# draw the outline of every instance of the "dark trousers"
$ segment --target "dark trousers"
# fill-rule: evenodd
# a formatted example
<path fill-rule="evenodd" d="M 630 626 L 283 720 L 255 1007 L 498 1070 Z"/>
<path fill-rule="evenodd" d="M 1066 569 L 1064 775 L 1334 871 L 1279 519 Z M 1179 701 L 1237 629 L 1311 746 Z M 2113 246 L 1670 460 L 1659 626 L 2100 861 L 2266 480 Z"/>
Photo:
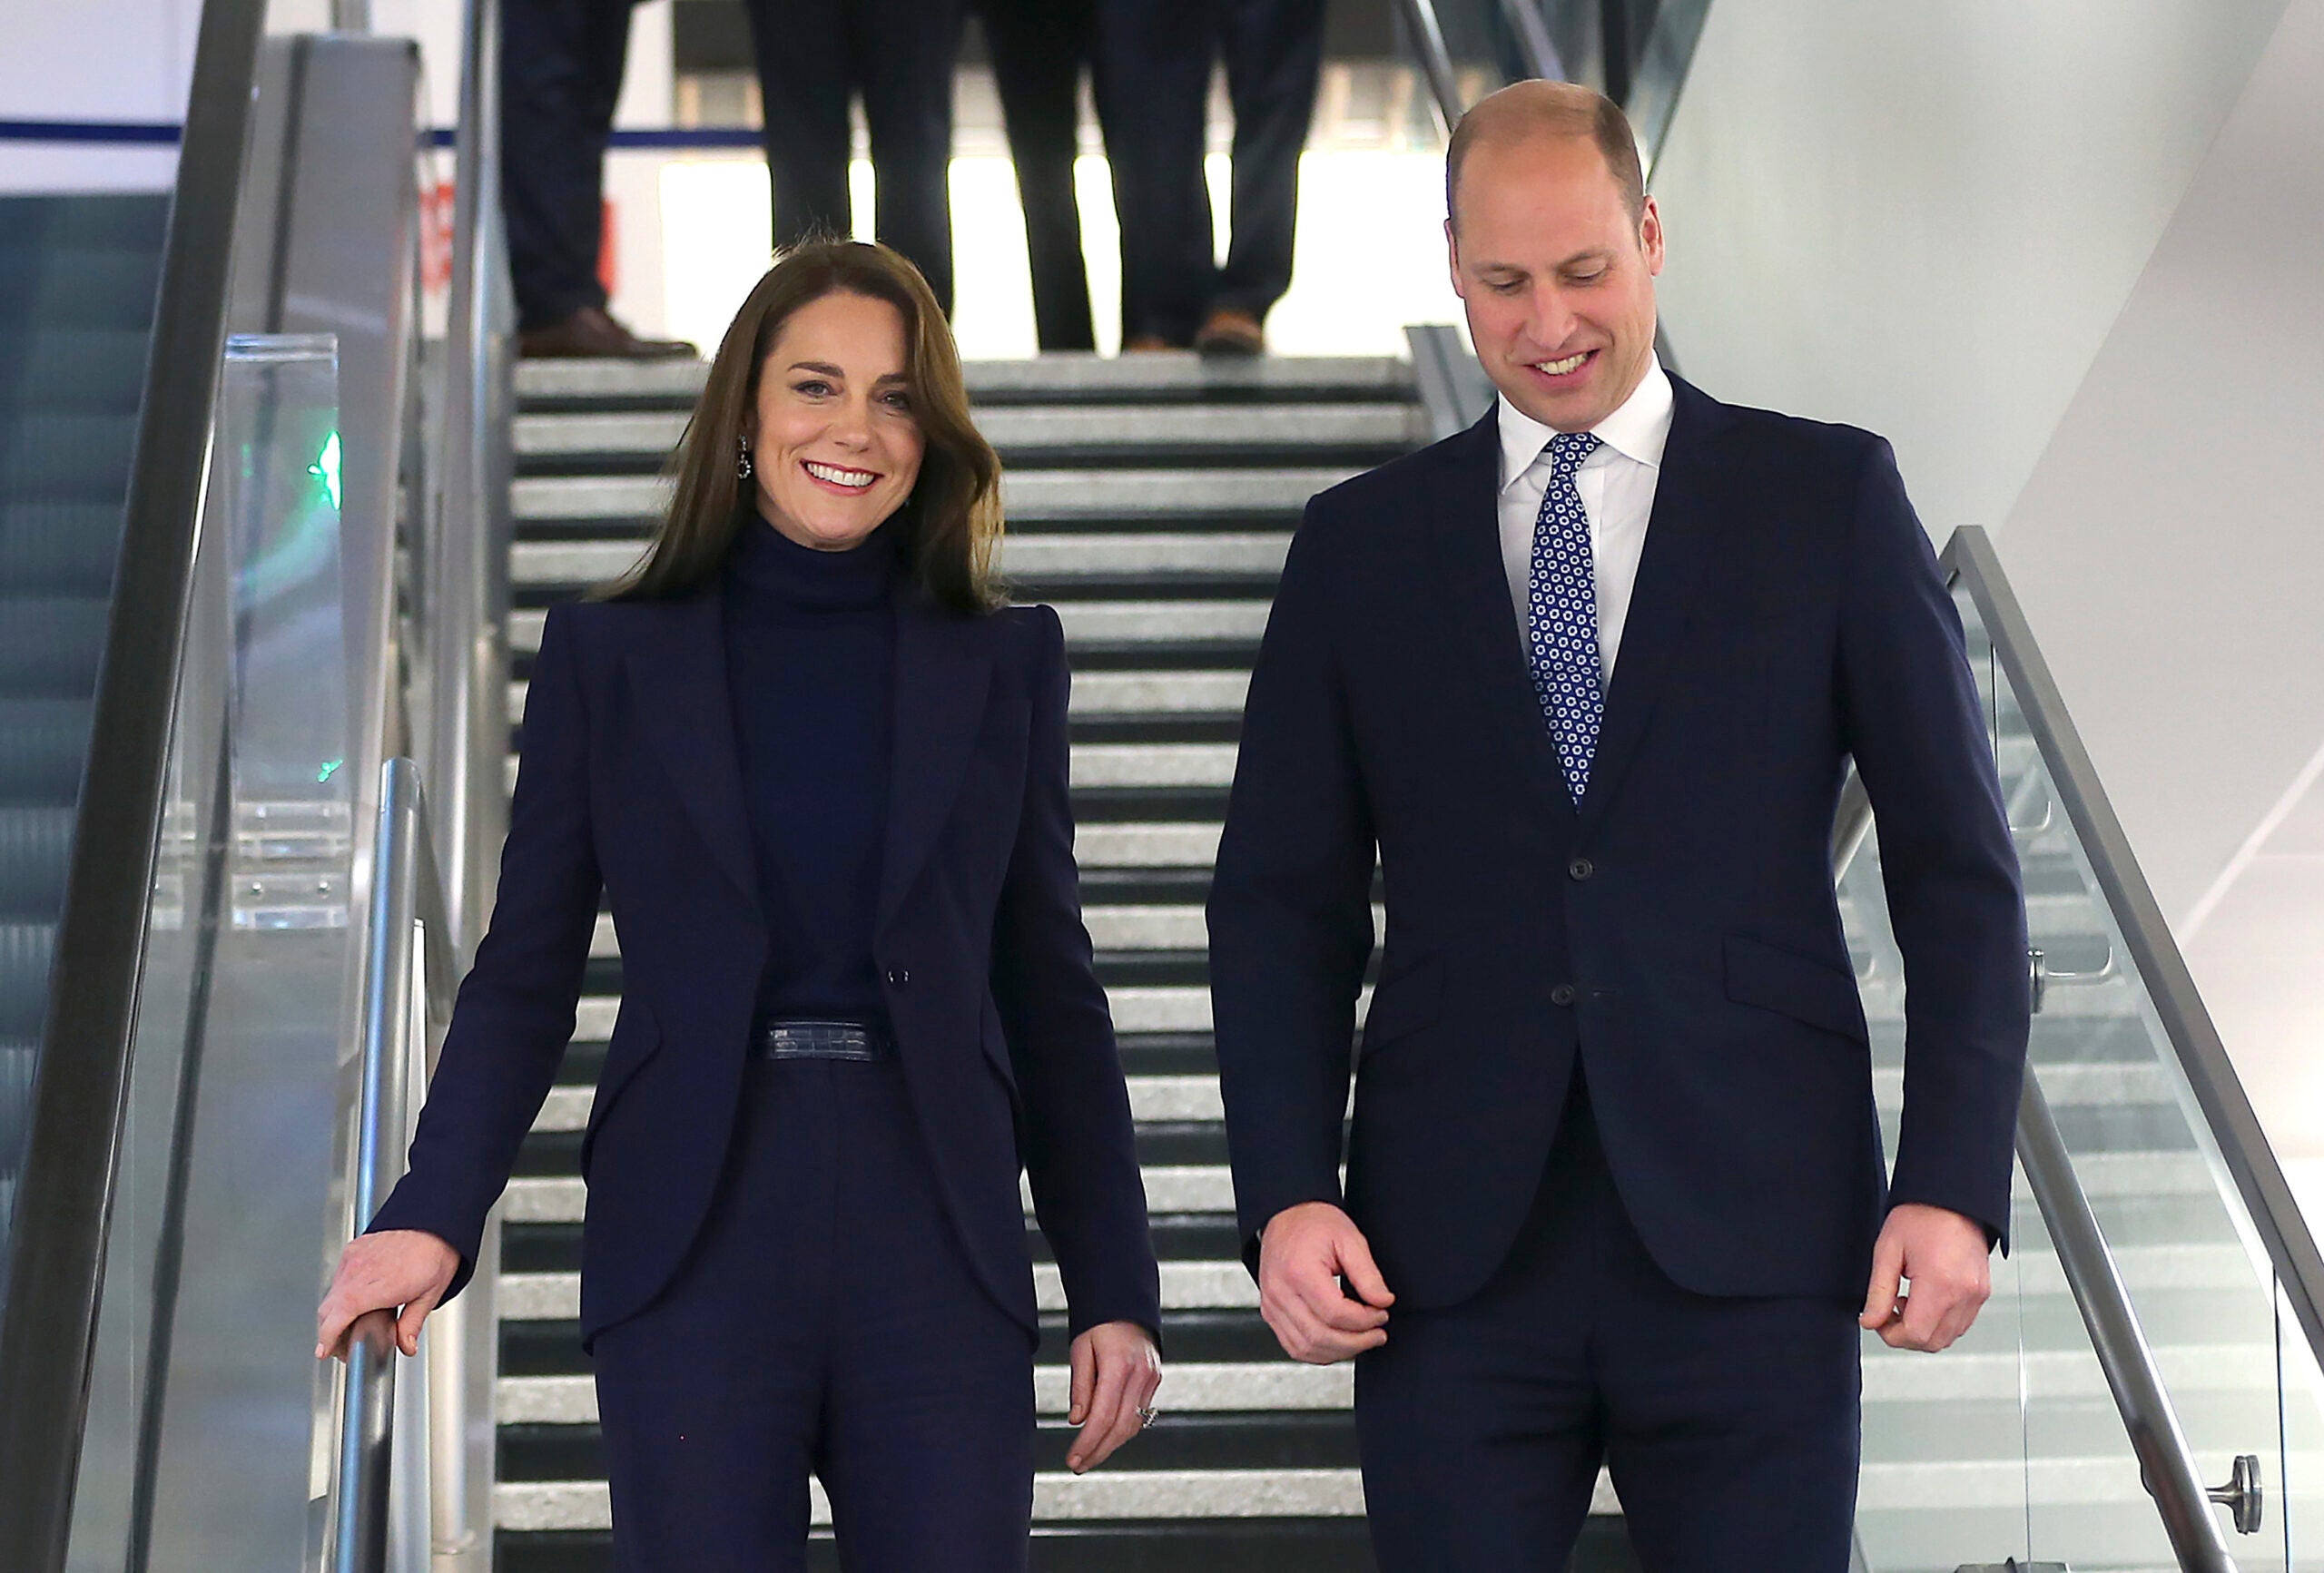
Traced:
<path fill-rule="evenodd" d="M 1078 150 L 1078 91 L 1080 74 L 1091 59 L 1095 40 L 1095 0 L 979 0 L 1025 220 L 1038 339 L 1042 351 L 1095 349 L 1094 322 L 1088 285 L 1074 167 Z"/>
<path fill-rule="evenodd" d="M 1172 344 L 1187 344 L 1211 309 L 1232 308 L 1262 318 L 1290 286 L 1300 157 L 1313 114 L 1322 64 L 1324 0 L 1098 0 L 1098 90 L 1122 242 L 1124 336 L 1155 335 Z M 1212 64 L 1223 53 L 1235 120 L 1229 252 L 1224 270 L 1215 264 L 1212 211 L 1203 169 L 1206 114 Z"/>
<path fill-rule="evenodd" d="M 502 182 L 512 277 L 521 328 L 543 327 L 586 307 L 604 307 L 606 297 L 597 277 L 603 226 L 603 162 L 623 79 L 631 16 L 631 0 L 504 0 L 501 16 Z"/>
<path fill-rule="evenodd" d="M 763 106 L 763 140 L 773 188 L 774 244 L 783 248 L 816 234 L 843 238 L 852 231 L 848 181 L 851 100 L 862 95 L 876 183 L 875 234 L 917 264 L 948 314 L 953 302 L 953 269 L 949 194 L 953 80 L 962 15 L 960 0 L 747 0 Z"/>
<path fill-rule="evenodd" d="M 1022 1573 L 1029 1532 L 1033 1435 L 1032 1336 L 980 1286 L 947 1216 L 895 1065 L 806 1060 L 752 1063 L 733 1156 L 704 1234 L 671 1286 L 646 1311 L 600 1333 L 594 1351 L 614 1521 L 615 1567 L 627 1573 L 797 1573 L 805 1567 L 810 1471 L 824 1482 L 843 1567 L 854 1573 Z"/>
<path fill-rule="evenodd" d="M 1369 1521 L 1383 1573 L 1561 1573 L 1584 1521 L 1601 1460 L 1610 1470 L 1636 1550 L 1649 1573 L 1847 1573 L 1859 1450 L 1859 1335 L 1854 1304 L 1818 1300 L 1706 1298 L 1678 1287 L 1653 1263 L 1622 1208 L 1579 1079 L 1531 1215 L 1510 1259 L 1479 1295 L 1449 1310 L 1393 1310 L 1387 1343 L 1357 1361 L 1357 1421 Z"/>

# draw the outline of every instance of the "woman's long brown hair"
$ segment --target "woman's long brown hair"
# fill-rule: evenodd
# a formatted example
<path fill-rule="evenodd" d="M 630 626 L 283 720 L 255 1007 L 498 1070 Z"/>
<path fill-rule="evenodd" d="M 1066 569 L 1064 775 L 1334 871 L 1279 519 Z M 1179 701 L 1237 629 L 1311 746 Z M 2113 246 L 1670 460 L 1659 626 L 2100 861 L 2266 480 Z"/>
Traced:
<path fill-rule="evenodd" d="M 889 246 L 842 241 L 815 241 L 787 251 L 755 285 L 724 337 L 692 417 L 666 469 L 674 486 L 667 511 L 639 565 L 599 594 L 606 599 L 654 600 L 687 596 L 712 581 L 724 565 L 749 495 L 736 464 L 745 417 L 754 408 L 761 372 L 784 324 L 802 308 L 832 293 L 851 293 L 891 303 L 903 318 L 908 395 L 925 442 L 921 467 L 911 496 L 880 528 L 897 533 L 907 570 L 940 605 L 962 613 L 988 613 L 1004 601 L 994 577 L 993 559 L 1002 527 L 999 457 L 972 423 L 958 351 L 943 313 L 918 269 Z"/>

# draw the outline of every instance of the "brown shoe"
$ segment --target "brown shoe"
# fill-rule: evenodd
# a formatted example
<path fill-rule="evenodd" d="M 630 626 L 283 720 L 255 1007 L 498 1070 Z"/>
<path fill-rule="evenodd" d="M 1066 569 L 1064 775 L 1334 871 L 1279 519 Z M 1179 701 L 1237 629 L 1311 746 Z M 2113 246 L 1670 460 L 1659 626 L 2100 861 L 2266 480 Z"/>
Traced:
<path fill-rule="evenodd" d="M 522 358 L 599 358 L 645 359 L 699 357 L 697 346 L 684 340 L 641 339 L 599 307 L 584 307 L 555 322 L 518 333 L 518 352 Z"/>
<path fill-rule="evenodd" d="M 1262 323 L 1247 312 L 1228 307 L 1213 310 L 1194 339 L 1194 349 L 1204 355 L 1254 357 L 1265 353 L 1265 342 Z"/>
<path fill-rule="evenodd" d="M 1123 343 L 1122 349 L 1125 353 L 1147 353 L 1168 351 L 1181 347 L 1173 344 L 1160 334 L 1142 333 L 1132 337 Z"/>

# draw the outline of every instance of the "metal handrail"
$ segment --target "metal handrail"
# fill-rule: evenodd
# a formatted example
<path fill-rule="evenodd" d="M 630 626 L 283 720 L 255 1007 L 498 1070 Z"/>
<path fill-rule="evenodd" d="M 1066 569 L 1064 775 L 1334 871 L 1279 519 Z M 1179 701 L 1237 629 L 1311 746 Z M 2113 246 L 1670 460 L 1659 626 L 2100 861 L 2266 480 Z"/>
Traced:
<path fill-rule="evenodd" d="M 1404 0 L 1403 12 L 1423 74 L 1431 92 L 1431 101 L 1441 133 L 1448 137 L 1465 110 L 1458 87 L 1458 78 L 1434 0 Z"/>
<path fill-rule="evenodd" d="M 507 674 L 508 486 L 511 472 L 509 348 L 514 328 L 501 191 L 498 0 L 466 0 L 458 117 L 454 144 L 455 222 L 443 393 L 418 587 L 422 747 L 448 919 L 445 934 L 458 964 L 469 960 L 485 929 L 506 813 L 505 760 L 509 730 Z M 494 1457 L 489 1429 L 475 1420 L 492 1411 L 497 1365 L 494 1294 L 498 1245 L 497 1214 L 487 1224 L 468 1293 L 436 1312 L 433 1352 L 428 1370 L 430 1416 L 429 1484 L 437 1555 L 488 1557 Z"/>
<path fill-rule="evenodd" d="M 367 953 L 359 1019 L 362 1036 L 350 1213 L 356 1228 L 374 1215 L 400 1173 L 419 1091 L 423 1092 L 428 1062 L 450 1014 L 455 970 L 444 892 L 434 858 L 425 800 L 417 766 L 398 757 L 382 765 Z M 338 1469 L 330 1506 L 325 1573 L 385 1573 L 390 1545 L 390 1485 L 394 1455 L 395 1349 L 388 1312 L 373 1312 L 350 1340 L 335 1450 Z M 423 1494 L 399 1539 L 407 1546 L 430 1546 L 435 1537 Z"/>
<path fill-rule="evenodd" d="M 1948 575 L 1965 587 L 1975 603 L 2058 798 L 2076 834 L 2201 1115 L 2311 1351 L 2324 1357 L 2324 1260 L 2104 791 L 1986 533 L 1974 526 L 1956 530 L 1940 559 Z"/>
<path fill-rule="evenodd" d="M 455 226 L 439 486 L 433 502 L 425 634 L 429 709 L 427 765 L 457 954 L 472 956 L 491 892 L 491 862 L 500 837 L 501 772 L 506 743 L 506 531 L 508 428 L 506 241 L 501 197 L 497 0 L 469 0 L 465 10 L 460 112 L 455 146 Z"/>
<path fill-rule="evenodd" d="M 125 1110 L 129 1065 L 165 787 L 166 763 L 209 464 L 228 310 L 232 232 L 244 171 L 264 7 L 261 0 L 211 0 L 202 7 L 175 193 L 163 254 L 109 629 L 95 701 L 65 905 L 58 932 L 28 1140 L 17 1193 L 7 1309 L 0 1314 L 0 1569 L 55 1569 L 64 1565 L 97 1337 L 97 1320 Z"/>

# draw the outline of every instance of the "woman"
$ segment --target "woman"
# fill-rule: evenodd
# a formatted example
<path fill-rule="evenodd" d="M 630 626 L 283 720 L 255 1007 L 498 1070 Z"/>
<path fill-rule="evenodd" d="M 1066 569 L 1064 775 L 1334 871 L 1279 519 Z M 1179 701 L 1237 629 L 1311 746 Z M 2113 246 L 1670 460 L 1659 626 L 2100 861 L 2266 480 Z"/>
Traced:
<path fill-rule="evenodd" d="M 1153 1415 L 1159 1293 L 1125 1086 L 1078 904 L 1069 808 L 1063 633 L 1049 608 L 1000 609 L 986 569 L 1000 529 L 997 458 L 970 424 L 956 351 L 926 282 L 888 248 L 836 241 L 791 252 L 759 282 L 726 335 L 678 456 L 672 507 L 640 568 L 604 599 L 551 610 L 532 678 L 497 909 L 459 998 L 403 1181 L 344 1258 L 320 1317 L 320 1352 L 341 1352 L 357 1316 L 395 1311 L 407 1354 L 428 1311 L 458 1288 L 569 1036 L 602 887 L 620 938 L 625 988 L 580 1156 L 589 1186 L 580 1320 L 595 1362 L 620 1568 L 803 1568 L 811 1470 L 823 1480 L 848 1566 L 875 1573 L 1022 1568 L 1029 1529 L 1036 1306 L 1018 1185 L 1020 1156 L 1068 1294 L 1074 1470 L 1096 1465 Z"/>

